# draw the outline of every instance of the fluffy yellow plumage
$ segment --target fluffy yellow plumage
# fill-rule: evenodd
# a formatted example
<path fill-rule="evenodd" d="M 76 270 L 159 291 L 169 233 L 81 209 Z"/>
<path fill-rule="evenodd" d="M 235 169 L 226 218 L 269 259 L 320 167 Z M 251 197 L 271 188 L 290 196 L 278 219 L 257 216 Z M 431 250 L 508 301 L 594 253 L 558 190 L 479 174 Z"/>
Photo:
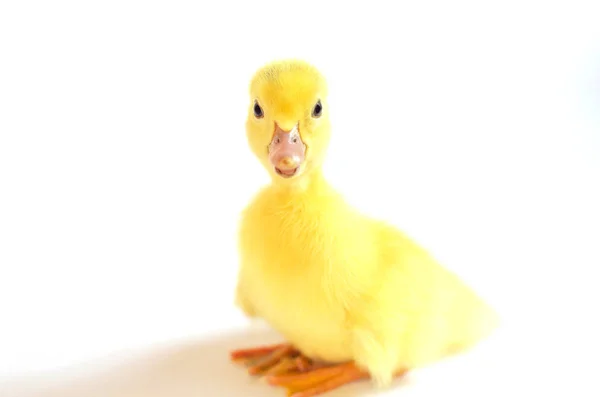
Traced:
<path fill-rule="evenodd" d="M 256 73 L 250 85 L 251 98 L 246 126 L 248 142 L 253 152 L 272 177 L 272 183 L 260 191 L 243 213 L 239 237 L 240 267 L 236 301 L 247 315 L 262 318 L 283 335 L 302 356 L 314 362 L 353 363 L 381 386 L 388 386 L 395 375 L 428 364 L 449 354 L 468 348 L 489 334 L 497 324 L 496 313 L 452 273 L 441 266 L 420 246 L 392 225 L 365 216 L 349 205 L 324 178 L 321 167 L 329 142 L 330 132 L 326 81 L 316 68 L 304 61 L 287 60 L 269 63 Z M 279 149 L 284 153 L 278 157 L 274 153 Z"/>

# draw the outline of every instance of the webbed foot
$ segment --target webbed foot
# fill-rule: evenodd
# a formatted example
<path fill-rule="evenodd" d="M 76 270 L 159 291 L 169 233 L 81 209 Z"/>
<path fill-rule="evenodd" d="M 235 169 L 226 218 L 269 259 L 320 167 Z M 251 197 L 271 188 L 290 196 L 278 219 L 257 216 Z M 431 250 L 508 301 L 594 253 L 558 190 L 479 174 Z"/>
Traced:
<path fill-rule="evenodd" d="M 316 362 L 304 355 L 290 344 L 277 344 L 268 346 L 263 346 L 251 349 L 245 349 L 237 350 L 231 353 L 232 360 L 245 365 L 251 375 L 263 376 L 270 385 L 284 387 L 287 391 L 287 397 L 310 397 L 320 395 L 355 381 L 371 378 L 369 373 L 357 367 L 354 362 L 331 364 Z M 406 371 L 400 371 L 397 376 L 403 375 Z"/>

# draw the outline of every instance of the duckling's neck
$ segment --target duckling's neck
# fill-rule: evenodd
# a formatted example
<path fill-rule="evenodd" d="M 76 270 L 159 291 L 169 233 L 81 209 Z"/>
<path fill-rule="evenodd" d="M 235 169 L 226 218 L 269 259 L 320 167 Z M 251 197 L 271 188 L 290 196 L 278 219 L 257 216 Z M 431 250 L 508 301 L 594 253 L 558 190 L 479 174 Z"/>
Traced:
<path fill-rule="evenodd" d="M 292 195 L 299 195 L 324 192 L 331 189 L 330 185 L 323 174 L 322 169 L 318 169 L 312 171 L 309 175 L 305 175 L 297 180 L 293 180 L 286 183 L 275 182 L 271 185 L 273 189 L 280 193 Z"/>

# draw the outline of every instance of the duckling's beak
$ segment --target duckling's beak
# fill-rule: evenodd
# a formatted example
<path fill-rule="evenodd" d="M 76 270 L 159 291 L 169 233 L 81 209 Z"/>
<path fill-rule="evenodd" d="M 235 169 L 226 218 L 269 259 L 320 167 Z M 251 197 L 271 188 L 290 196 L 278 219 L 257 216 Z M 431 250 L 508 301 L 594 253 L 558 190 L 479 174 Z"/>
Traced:
<path fill-rule="evenodd" d="M 306 147 L 300 136 L 297 123 L 291 130 L 287 131 L 280 128 L 279 125 L 275 124 L 275 131 L 271 142 L 269 146 L 269 159 L 278 175 L 287 178 L 295 176 L 298 172 L 305 158 L 305 153 Z"/>

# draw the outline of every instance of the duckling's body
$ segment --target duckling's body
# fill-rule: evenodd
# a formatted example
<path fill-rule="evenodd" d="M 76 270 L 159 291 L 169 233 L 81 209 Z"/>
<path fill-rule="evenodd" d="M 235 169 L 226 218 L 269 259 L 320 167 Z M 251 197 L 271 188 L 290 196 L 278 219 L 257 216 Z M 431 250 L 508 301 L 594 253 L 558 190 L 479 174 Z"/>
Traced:
<path fill-rule="evenodd" d="M 326 102 L 322 78 L 310 65 L 294 61 L 268 65 L 253 81 L 251 92 L 257 98 L 247 124 L 248 138 L 255 153 L 271 173 L 274 182 L 261 190 L 244 211 L 241 222 L 239 245 L 240 263 L 237 302 L 248 315 L 262 318 L 283 335 L 300 354 L 310 360 L 340 365 L 339 373 L 329 369 L 315 370 L 313 380 L 301 379 L 307 386 L 319 384 L 319 377 L 335 379 L 323 391 L 361 377 L 369 376 L 380 385 L 388 385 L 395 376 L 471 346 L 489 333 L 496 324 L 495 313 L 452 273 L 442 267 L 423 249 L 392 225 L 367 217 L 351 207 L 322 175 L 321 164 L 328 141 L 329 126 L 326 118 L 310 110 L 315 102 L 324 107 Z M 293 377 L 279 383 L 290 385 L 300 381 Z M 286 162 L 273 155 L 278 151 L 286 153 Z M 265 359 L 275 364 L 282 354 Z M 299 396 L 315 395 L 312 389 Z M 269 115 L 262 107 L 272 110 Z"/>
<path fill-rule="evenodd" d="M 320 179 L 301 192 L 270 186 L 260 192 L 244 213 L 240 230 L 241 274 L 239 288 L 241 304 L 250 315 L 262 318 L 308 357 L 329 362 L 342 362 L 355 360 L 361 335 L 381 340 L 381 348 L 394 357 L 395 364 L 388 372 L 419 366 L 475 342 L 489 331 L 494 324 L 493 312 L 453 275 L 439 265 L 419 247 L 393 227 L 362 216 L 349 206 L 324 180 Z"/>

